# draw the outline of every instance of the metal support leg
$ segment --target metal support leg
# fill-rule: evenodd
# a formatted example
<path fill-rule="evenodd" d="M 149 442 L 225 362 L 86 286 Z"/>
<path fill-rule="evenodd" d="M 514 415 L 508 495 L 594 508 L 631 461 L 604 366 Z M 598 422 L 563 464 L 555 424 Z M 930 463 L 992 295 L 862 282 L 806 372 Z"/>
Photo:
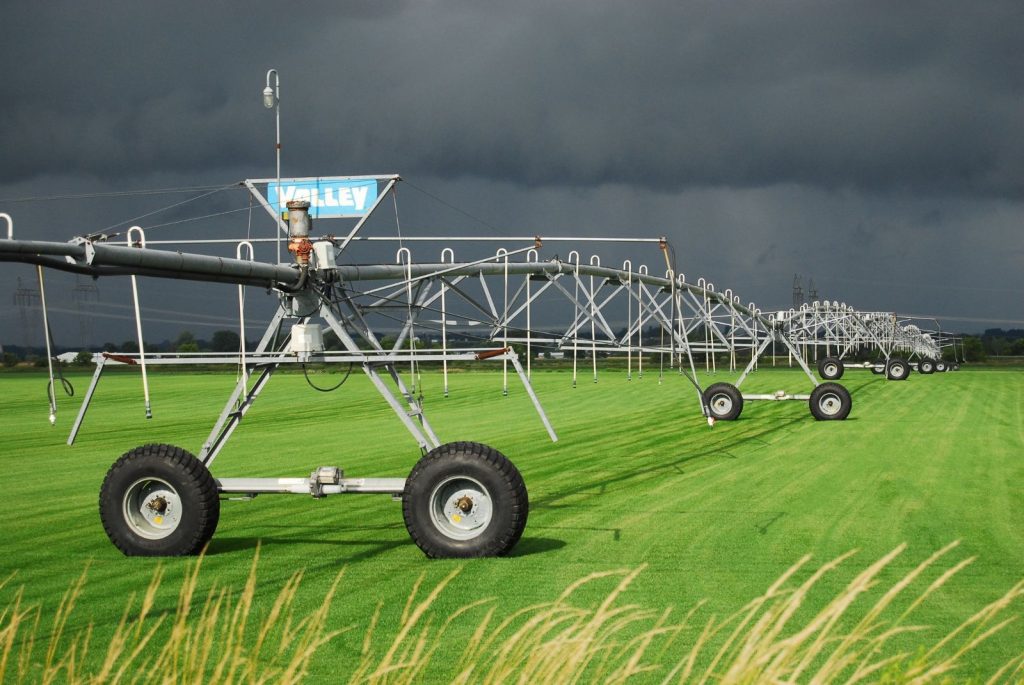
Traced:
<path fill-rule="evenodd" d="M 439 446 L 440 442 L 429 423 L 421 406 L 412 393 L 405 385 L 397 369 L 393 364 L 388 364 L 387 369 L 398 389 L 404 398 L 409 408 L 409 415 L 417 417 L 425 433 L 435 447 Z"/>
<path fill-rule="evenodd" d="M 83 422 L 106 363 L 105 357 L 100 357 L 90 384 L 87 390 L 75 421 L 71 429 L 67 442 L 69 446 L 73 444 Z"/>
<path fill-rule="evenodd" d="M 412 420 L 411 416 L 418 416 L 422 419 L 422 411 L 414 401 L 410 401 L 408 407 L 403 407 L 380 377 L 379 373 L 373 364 L 365 361 L 362 366 L 364 371 L 381 395 L 385 399 L 416 441 L 424 453 L 433 447 L 437 447 L 441 444 L 428 425 L 424 423 L 427 434 Z M 394 378 L 396 374 L 389 363 L 389 370 Z"/>
<path fill-rule="evenodd" d="M 263 368 L 260 376 L 245 395 L 244 400 L 235 408 L 237 403 L 243 392 L 244 384 L 240 382 L 236 386 L 224 409 L 203 446 L 198 457 L 208 468 L 241 421 L 265 386 L 273 372 L 277 369 L 278 365 L 274 364 Z"/>
<path fill-rule="evenodd" d="M 533 389 L 529 379 L 525 373 L 517 355 L 509 353 L 508 358 L 514 367 L 542 422 L 552 442 L 557 442 L 558 438 L 542 406 Z"/>
<path fill-rule="evenodd" d="M 793 344 L 784 336 L 780 336 L 780 340 L 788 347 L 799 365 L 811 381 L 813 386 L 816 387 L 820 384 L 813 372 L 805 361 L 804 357 L 800 355 Z"/>
<path fill-rule="evenodd" d="M 759 356 L 761 355 L 773 339 L 773 335 L 769 335 L 759 347 L 735 384 L 738 389 L 745 379 L 753 369 Z"/>
<path fill-rule="evenodd" d="M 200 451 L 198 457 L 208 468 L 262 390 L 277 367 L 277 363 L 264 367 L 259 378 L 251 389 L 246 390 L 246 379 L 249 372 L 249 368 L 243 368 L 243 375 L 221 413 L 209 436 Z M 284 309 L 279 307 L 256 349 L 255 353 L 261 353 L 276 342 L 285 314 Z M 239 402 L 244 392 L 244 401 Z"/>

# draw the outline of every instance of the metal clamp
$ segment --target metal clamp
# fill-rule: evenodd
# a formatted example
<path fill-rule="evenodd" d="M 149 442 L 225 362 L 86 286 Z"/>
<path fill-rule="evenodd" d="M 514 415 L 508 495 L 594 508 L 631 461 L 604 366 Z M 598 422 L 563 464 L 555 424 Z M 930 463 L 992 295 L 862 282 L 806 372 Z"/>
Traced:
<path fill-rule="evenodd" d="M 310 474 L 309 482 L 310 494 L 317 499 L 324 498 L 323 485 L 336 485 L 340 483 L 343 473 L 341 469 L 337 467 L 327 466 L 321 466 Z"/>

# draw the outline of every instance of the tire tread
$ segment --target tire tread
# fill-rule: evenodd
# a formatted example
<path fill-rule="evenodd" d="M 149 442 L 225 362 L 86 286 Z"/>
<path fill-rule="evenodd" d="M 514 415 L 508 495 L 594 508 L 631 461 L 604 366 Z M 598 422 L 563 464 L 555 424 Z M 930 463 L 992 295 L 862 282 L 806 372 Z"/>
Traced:
<path fill-rule="evenodd" d="M 515 465 L 499 451 L 481 443 L 461 441 L 444 444 L 430 451 L 418 461 L 407 479 L 403 499 L 403 515 L 408 532 L 416 545 L 430 558 L 502 556 L 512 549 L 522 536 L 529 513 L 528 494 L 524 480 Z M 487 540 L 485 545 L 478 547 L 468 546 L 464 549 L 454 551 L 435 538 L 432 524 L 416 520 L 415 503 L 412 495 L 421 479 L 442 460 L 458 458 L 460 456 L 484 461 L 500 478 L 508 496 L 509 523 L 499 530 L 497 536 Z"/>
<path fill-rule="evenodd" d="M 173 445 L 158 443 L 150 443 L 131 449 L 120 457 L 108 470 L 100 490 L 99 505 L 101 522 L 107 535 L 113 544 L 127 556 L 180 556 L 196 554 L 203 548 L 215 532 L 219 519 L 220 501 L 216 482 L 205 465 L 187 450 Z M 198 502 L 194 512 L 198 515 L 198 521 L 189 534 L 170 545 L 161 546 L 158 541 L 145 540 L 140 544 L 139 538 L 128 530 L 120 512 L 120 497 L 123 493 L 111 493 L 112 479 L 118 478 L 123 471 L 144 468 L 147 461 L 168 467 L 181 476 L 190 487 L 194 487 Z"/>

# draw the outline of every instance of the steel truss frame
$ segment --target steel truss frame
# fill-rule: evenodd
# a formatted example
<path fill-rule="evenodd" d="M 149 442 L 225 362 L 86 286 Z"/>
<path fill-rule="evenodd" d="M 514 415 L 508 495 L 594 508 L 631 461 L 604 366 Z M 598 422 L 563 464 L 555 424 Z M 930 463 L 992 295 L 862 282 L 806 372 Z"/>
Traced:
<path fill-rule="evenodd" d="M 694 354 L 705 354 L 705 365 L 714 364 L 716 353 L 728 352 L 731 371 L 736 369 L 739 354 L 751 355 L 735 386 L 741 386 L 770 345 L 781 344 L 815 387 L 818 382 L 790 334 L 791 317 L 764 314 L 752 303 L 744 306 L 731 291 L 719 292 L 703 278 L 694 285 L 672 267 L 665 238 L 631 240 L 659 244 L 668 267 L 660 276 L 627 260 L 619 268 L 602 265 L 597 255 L 584 262 L 576 250 L 566 259 L 540 259 L 541 238 L 524 247 L 498 249 L 492 257 L 456 263 L 452 248 L 443 249 L 438 263 L 415 263 L 408 247 L 399 248 L 395 264 L 334 264 L 400 177 L 393 175 L 367 177 L 387 182 L 370 209 L 343 239 L 331 238 L 333 259 L 307 267 L 253 262 L 251 244 L 241 241 L 235 259 L 149 248 L 140 227 L 125 247 L 83 237 L 64 243 L 14 240 L 11 226 L 7 240 L 0 240 L 0 261 L 25 262 L 91 276 L 128 275 L 221 282 L 273 288 L 281 298 L 278 309 L 256 349 L 236 355 L 122 355 L 101 357 L 67 442 L 74 443 L 107 362 L 147 364 L 239 364 L 240 379 L 197 456 L 209 467 L 281 365 L 312 362 L 358 364 L 424 453 L 440 443 L 415 396 L 415 369 L 423 362 L 441 362 L 447 396 L 449 362 L 489 358 L 503 362 L 503 391 L 507 394 L 509 364 L 519 376 L 551 440 L 558 438 L 530 384 L 533 349 L 549 346 L 573 358 L 573 386 L 579 381 L 580 361 L 589 359 L 594 383 L 598 381 L 597 358 L 601 355 L 625 355 L 628 359 L 627 378 L 632 380 L 634 357 L 640 378 L 645 355 L 658 355 L 692 383 L 702 415 L 710 416 L 695 369 Z M 294 350 L 290 335 L 283 330 L 285 322 L 302 325 L 313 322 L 336 336 L 343 349 L 338 352 Z M 222 492 L 293 492 L 298 487 L 292 478 L 263 482 L 219 479 Z M 390 479 L 384 486 L 347 486 L 339 481 L 325 484 L 315 471 L 302 491 L 328 495 L 336 485 L 344 492 L 386 491 L 395 494 L 400 479 Z M 449 333 L 458 334 L 460 321 L 480 332 L 482 341 L 502 345 L 497 349 L 465 349 L 449 345 Z M 372 320 L 397 322 L 398 330 L 392 345 L 386 350 Z M 440 332 L 441 351 L 416 349 L 417 331 Z M 805 400 L 809 395 L 780 392 L 770 395 L 746 395 L 744 399 Z M 267 179 L 243 182 L 272 216 L 274 212 L 256 186 Z M 560 241 L 619 243 L 624 239 L 555 238 Z M 414 386 L 404 382 L 397 366 L 409 363 Z M 526 368 L 511 348 L 512 344 L 526 345 Z M 645 329 L 658 328 L 658 340 L 645 339 Z M 247 243 L 250 259 L 241 258 Z"/>
<path fill-rule="evenodd" d="M 805 350 L 811 349 L 815 359 L 819 350 L 823 349 L 825 355 L 844 359 L 866 349 L 875 350 L 887 361 L 897 353 L 924 359 L 940 359 L 942 346 L 936 338 L 949 340 L 935 332 L 926 331 L 891 312 L 877 311 L 860 311 L 844 303 L 823 301 L 805 305 L 798 310 L 790 309 L 787 314 L 791 324 L 786 335 Z"/>

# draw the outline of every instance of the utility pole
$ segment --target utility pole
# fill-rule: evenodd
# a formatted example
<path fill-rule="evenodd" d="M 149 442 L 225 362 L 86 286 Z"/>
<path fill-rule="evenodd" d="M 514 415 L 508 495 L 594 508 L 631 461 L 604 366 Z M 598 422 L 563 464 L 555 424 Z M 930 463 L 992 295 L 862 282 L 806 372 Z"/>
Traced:
<path fill-rule="evenodd" d="M 79 343 L 82 349 L 86 349 L 92 342 L 94 327 L 94 319 L 93 315 L 98 298 L 98 287 L 92 282 L 82 282 L 82 277 L 76 275 L 76 284 L 72 291 L 72 300 L 74 304 L 79 322 Z"/>
<path fill-rule="evenodd" d="M 30 319 L 30 312 L 38 308 L 39 292 L 32 288 L 23 286 L 21 277 L 17 278 L 18 285 L 13 296 L 13 302 L 18 307 L 23 346 L 26 354 L 32 342 L 29 331 L 31 330 Z"/>

